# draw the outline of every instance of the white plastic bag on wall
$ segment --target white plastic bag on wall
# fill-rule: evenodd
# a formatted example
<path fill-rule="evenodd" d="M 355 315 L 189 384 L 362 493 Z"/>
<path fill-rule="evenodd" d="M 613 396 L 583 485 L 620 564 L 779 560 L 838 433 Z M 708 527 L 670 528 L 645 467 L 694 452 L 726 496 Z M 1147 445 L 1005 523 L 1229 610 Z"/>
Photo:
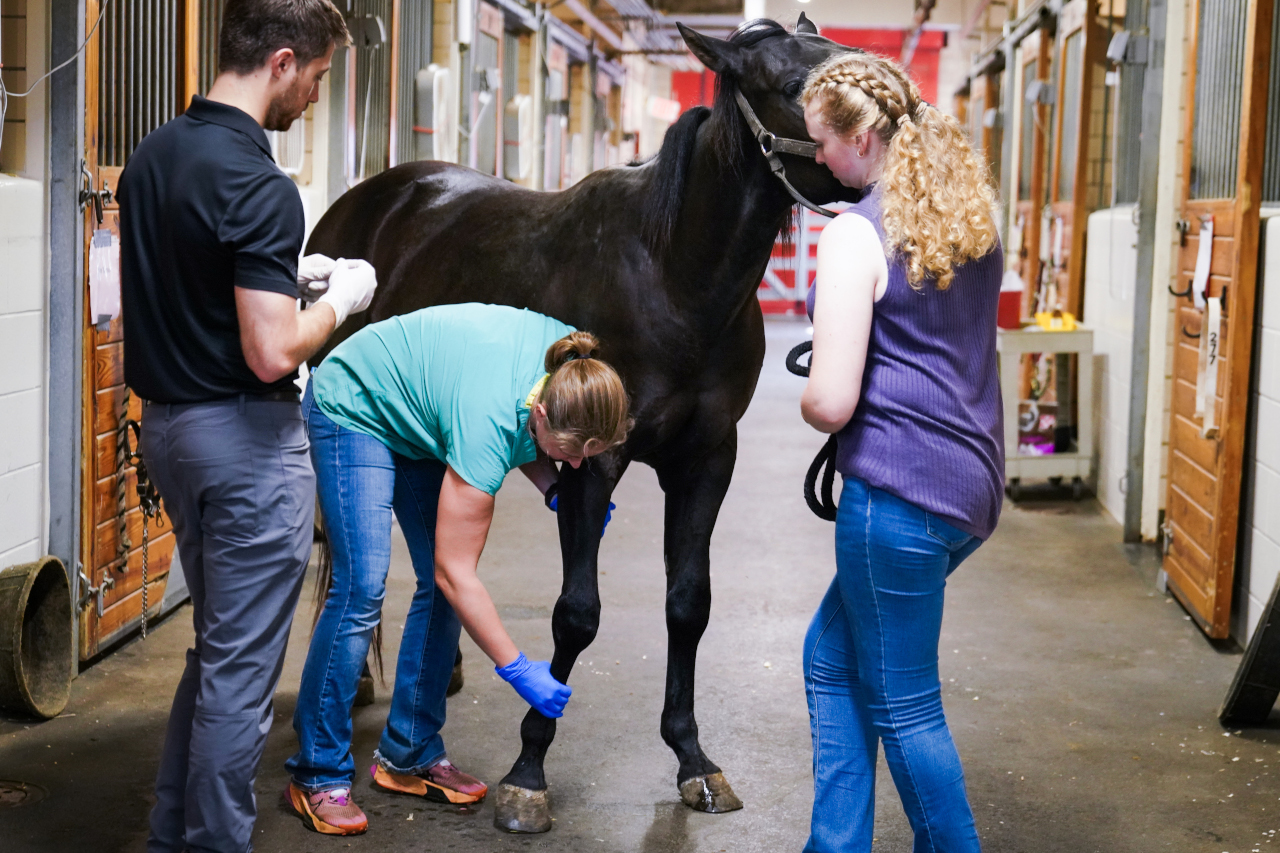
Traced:
<path fill-rule="evenodd" d="M 118 237 L 109 229 L 99 229 L 94 231 L 91 242 L 89 262 L 90 318 L 100 331 L 105 331 L 111 322 L 119 316 L 121 303 L 120 246 Z"/>

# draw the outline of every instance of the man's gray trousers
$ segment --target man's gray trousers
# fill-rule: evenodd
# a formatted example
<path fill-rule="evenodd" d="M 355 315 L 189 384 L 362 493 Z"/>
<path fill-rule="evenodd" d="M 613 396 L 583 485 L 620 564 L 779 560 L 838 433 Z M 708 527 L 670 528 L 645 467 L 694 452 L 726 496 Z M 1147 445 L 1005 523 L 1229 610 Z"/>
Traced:
<path fill-rule="evenodd" d="M 145 463 L 174 525 L 178 549 L 192 599 L 195 641 L 173 700 L 157 782 L 147 853 L 249 853 L 256 812 L 254 781 L 272 719 L 272 701 L 312 543 L 315 483 L 305 428 L 297 401 L 246 398 L 186 405 L 147 404 L 143 416 L 141 445 Z"/>

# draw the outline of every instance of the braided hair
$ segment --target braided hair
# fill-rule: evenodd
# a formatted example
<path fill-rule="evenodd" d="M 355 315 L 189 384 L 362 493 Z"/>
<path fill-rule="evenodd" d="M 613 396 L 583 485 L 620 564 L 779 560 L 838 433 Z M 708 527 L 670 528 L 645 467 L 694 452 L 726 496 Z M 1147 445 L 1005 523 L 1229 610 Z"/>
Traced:
<path fill-rule="evenodd" d="M 954 267 L 987 254 L 996 244 L 995 200 L 985 159 L 978 157 L 956 121 L 922 99 L 917 87 L 895 62 L 870 54 L 850 53 L 835 55 L 811 71 L 801 95 L 802 106 L 817 102 L 823 122 L 839 137 L 847 141 L 865 131 L 875 131 L 887 148 L 880 185 L 887 255 L 900 254 L 906 262 L 908 283 L 918 290 L 931 278 L 939 290 L 948 289 L 954 278 Z"/>

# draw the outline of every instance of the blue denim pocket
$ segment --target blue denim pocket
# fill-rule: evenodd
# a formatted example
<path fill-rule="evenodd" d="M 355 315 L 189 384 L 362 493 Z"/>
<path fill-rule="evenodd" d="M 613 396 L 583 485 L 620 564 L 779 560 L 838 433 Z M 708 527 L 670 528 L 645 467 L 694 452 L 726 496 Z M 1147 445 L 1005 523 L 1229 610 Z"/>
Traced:
<path fill-rule="evenodd" d="M 960 530 L 932 513 L 926 511 L 925 516 L 928 535 L 945 546 L 950 551 L 954 551 L 965 545 L 973 535 Z"/>

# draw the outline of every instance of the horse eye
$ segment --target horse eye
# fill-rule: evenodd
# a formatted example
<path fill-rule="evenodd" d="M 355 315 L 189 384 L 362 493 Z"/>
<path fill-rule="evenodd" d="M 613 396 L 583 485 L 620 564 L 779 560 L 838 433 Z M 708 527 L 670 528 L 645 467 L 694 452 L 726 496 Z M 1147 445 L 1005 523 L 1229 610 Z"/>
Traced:
<path fill-rule="evenodd" d="M 783 90 L 784 93 L 787 97 L 792 98 L 798 97 L 802 88 L 802 81 L 794 80 L 788 83 L 787 83 Z"/>

